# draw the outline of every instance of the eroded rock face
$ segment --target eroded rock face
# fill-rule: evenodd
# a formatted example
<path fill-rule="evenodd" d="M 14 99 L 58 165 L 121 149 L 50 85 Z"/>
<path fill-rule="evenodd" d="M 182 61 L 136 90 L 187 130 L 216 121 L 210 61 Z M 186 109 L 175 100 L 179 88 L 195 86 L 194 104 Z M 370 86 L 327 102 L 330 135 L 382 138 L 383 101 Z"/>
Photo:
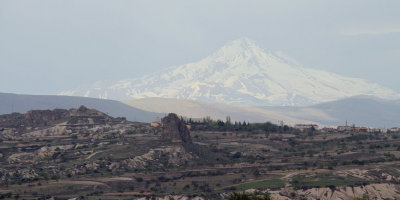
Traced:
<path fill-rule="evenodd" d="M 271 195 L 271 199 L 276 200 L 281 200 L 300 199 L 300 197 L 304 197 L 309 200 L 346 200 L 358 198 L 375 199 L 400 199 L 400 186 L 396 184 L 388 183 L 378 183 L 362 186 L 353 186 L 355 187 L 347 186 L 342 186 L 333 188 L 327 187 L 316 188 L 312 188 L 304 190 L 295 190 L 292 188 L 283 188 L 279 190 L 272 191 L 268 191 Z M 296 194 L 297 198 L 292 198 L 290 194 Z"/>
<path fill-rule="evenodd" d="M 90 109 L 84 106 L 79 107 L 81 108 L 75 109 L 69 109 L 70 117 L 67 123 L 68 124 L 92 124 L 90 125 L 97 124 L 104 125 L 108 123 L 121 123 L 125 121 L 126 121 L 126 119 L 122 117 L 115 118 L 108 115 L 95 109 Z"/>
<path fill-rule="evenodd" d="M 22 130 L 26 128 L 27 127 L 39 127 L 46 126 L 52 123 L 66 118 L 69 117 L 69 113 L 67 110 L 61 109 L 57 109 L 53 110 L 31 110 L 26 113 L 27 114 L 14 113 L 10 114 L 0 115 L 0 129 L 7 128 L 13 128 L 18 130 Z"/>
<path fill-rule="evenodd" d="M 164 139 L 168 139 L 174 142 L 191 142 L 191 139 L 189 130 L 182 120 L 181 121 L 177 115 L 173 113 L 170 113 L 169 115 L 163 118 L 161 122 L 162 126 L 162 136 Z"/>
<path fill-rule="evenodd" d="M 27 125 L 35 127 L 42 126 L 44 126 L 52 122 L 63 119 L 69 117 L 69 113 L 67 110 L 63 109 L 56 109 L 52 110 L 32 110 L 28 111 L 25 115 Z"/>
<path fill-rule="evenodd" d="M 72 108 L 72 109 L 69 110 L 70 115 L 75 117 L 84 116 L 82 117 L 89 116 L 99 116 L 107 118 L 111 118 L 111 117 L 95 109 L 90 109 L 82 105 L 77 109 Z"/>
<path fill-rule="evenodd" d="M 187 153 L 185 149 L 179 145 L 174 146 L 170 146 L 157 148 L 151 150 L 145 154 L 137 156 L 132 159 L 125 160 L 123 163 L 126 167 L 134 169 L 135 168 L 143 169 L 149 166 L 158 167 L 166 167 L 169 165 L 177 167 L 183 165 L 191 160 L 194 157 L 189 153 Z"/>

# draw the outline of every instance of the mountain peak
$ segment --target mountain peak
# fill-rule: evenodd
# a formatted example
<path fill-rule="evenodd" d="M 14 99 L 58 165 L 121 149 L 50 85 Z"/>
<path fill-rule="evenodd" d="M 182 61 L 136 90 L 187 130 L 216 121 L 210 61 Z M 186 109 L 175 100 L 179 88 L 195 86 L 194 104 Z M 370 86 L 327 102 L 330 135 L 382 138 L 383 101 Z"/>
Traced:
<path fill-rule="evenodd" d="M 258 47 L 258 46 L 255 40 L 250 39 L 246 37 L 242 37 L 244 38 L 240 38 L 236 40 L 230 42 L 230 44 L 235 46 L 239 46 L 243 48 L 245 48 Z"/>
<path fill-rule="evenodd" d="M 110 86 L 84 88 L 63 94 L 76 95 L 84 95 L 94 97 L 106 97 L 114 99 L 125 99 L 134 98 L 157 97 L 204 100 L 202 101 L 225 103 L 239 105 L 308 105 L 363 94 L 378 96 L 384 98 L 399 97 L 398 93 L 365 80 L 346 77 L 320 70 L 308 69 L 292 61 L 281 53 L 268 53 L 258 46 L 255 41 L 247 38 L 241 38 L 228 43 L 213 54 L 199 61 L 169 68 L 165 70 L 138 79 L 124 80 Z"/>
<path fill-rule="evenodd" d="M 245 37 L 235 40 L 232 41 L 223 46 L 222 48 L 231 48 L 235 49 L 248 50 L 253 49 L 262 50 L 258 45 L 256 41 L 248 38 L 246 37 Z"/>
<path fill-rule="evenodd" d="M 259 55 L 265 53 L 264 50 L 253 40 L 245 37 L 230 42 L 220 48 L 214 55 L 215 56 L 221 59 L 226 60 L 236 59 L 238 57 L 250 57 L 255 55 Z"/>

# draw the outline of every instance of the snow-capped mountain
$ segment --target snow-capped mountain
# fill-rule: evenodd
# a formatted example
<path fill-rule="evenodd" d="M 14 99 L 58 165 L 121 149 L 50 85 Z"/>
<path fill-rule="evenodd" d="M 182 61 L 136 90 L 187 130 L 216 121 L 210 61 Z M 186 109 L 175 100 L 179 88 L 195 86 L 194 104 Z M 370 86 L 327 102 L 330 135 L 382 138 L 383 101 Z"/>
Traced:
<path fill-rule="evenodd" d="M 304 68 L 288 57 L 280 53 L 269 53 L 260 48 L 254 41 L 244 38 L 229 43 L 218 50 L 213 54 L 199 61 L 179 66 L 173 66 L 159 72 L 142 77 L 128 80 L 123 80 L 113 83 L 98 82 L 90 86 L 81 87 L 75 90 L 64 91 L 59 94 L 121 100 L 151 97 L 160 97 L 184 99 L 191 99 L 239 105 L 308 105 L 358 95 L 372 95 L 388 99 L 399 98 L 399 94 L 390 89 L 378 85 L 359 78 L 351 78 L 319 70 Z"/>

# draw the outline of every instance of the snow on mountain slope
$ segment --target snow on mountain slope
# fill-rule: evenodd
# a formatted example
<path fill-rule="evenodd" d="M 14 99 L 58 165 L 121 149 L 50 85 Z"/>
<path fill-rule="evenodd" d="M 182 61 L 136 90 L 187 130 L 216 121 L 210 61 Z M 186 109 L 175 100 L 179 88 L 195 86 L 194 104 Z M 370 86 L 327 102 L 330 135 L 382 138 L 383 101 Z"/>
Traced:
<path fill-rule="evenodd" d="M 75 90 L 64 91 L 60 94 L 122 100 L 152 97 L 157 97 L 200 100 L 210 102 L 215 102 L 239 105 L 308 105 L 358 95 L 371 95 L 391 99 L 400 97 L 398 93 L 362 79 L 345 77 L 340 75 L 319 70 L 305 68 L 280 53 L 267 53 L 249 39 L 244 38 L 232 42 L 221 48 L 213 54 L 197 62 L 183 65 L 170 67 L 162 71 L 139 78 L 119 81 L 115 83 L 98 82 L 92 85 L 81 87 Z"/>

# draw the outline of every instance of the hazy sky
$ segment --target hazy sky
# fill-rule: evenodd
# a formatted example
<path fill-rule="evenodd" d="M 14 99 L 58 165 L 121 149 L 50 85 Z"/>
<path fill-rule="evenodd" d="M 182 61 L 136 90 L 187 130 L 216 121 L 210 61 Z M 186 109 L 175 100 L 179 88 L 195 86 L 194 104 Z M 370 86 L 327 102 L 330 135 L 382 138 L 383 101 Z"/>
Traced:
<path fill-rule="evenodd" d="M 227 42 L 243 37 L 248 37 L 258 42 L 260 46 L 269 51 L 281 51 L 295 59 L 307 67 L 325 70 L 349 76 L 368 79 L 400 92 L 400 0 L 343 0 L 321 1 L 285 0 L 267 1 L 245 0 L 241 1 L 223 0 L 142 1 L 128 0 L 0 0 L 0 92 L 7 92 L 41 94 L 55 94 L 62 90 L 70 89 L 99 80 L 116 80 L 137 77 L 173 65 L 178 65 L 196 61 L 212 53 Z"/>

